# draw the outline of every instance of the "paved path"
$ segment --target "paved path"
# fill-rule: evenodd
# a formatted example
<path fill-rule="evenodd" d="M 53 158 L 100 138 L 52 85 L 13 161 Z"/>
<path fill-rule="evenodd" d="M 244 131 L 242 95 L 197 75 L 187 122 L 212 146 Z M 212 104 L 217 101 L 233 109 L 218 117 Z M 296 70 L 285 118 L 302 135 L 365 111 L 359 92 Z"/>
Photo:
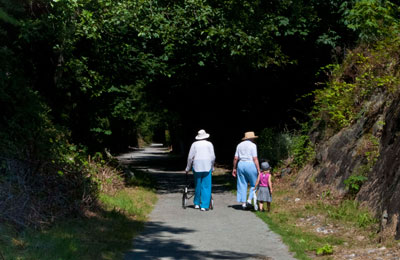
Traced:
<path fill-rule="evenodd" d="M 119 159 L 124 163 L 146 170 L 157 178 L 160 187 L 158 191 L 158 201 L 143 232 L 133 240 L 133 247 L 125 256 L 125 260 L 154 259 L 264 259 L 287 260 L 294 259 L 278 236 L 269 229 L 267 225 L 258 218 L 252 212 L 241 210 L 232 193 L 224 190 L 221 186 L 213 185 L 213 196 L 215 204 L 214 210 L 202 212 L 194 208 L 191 204 L 186 210 L 181 207 L 182 190 L 185 180 L 184 165 L 178 165 L 174 167 L 163 148 L 156 145 L 144 149 L 121 155 Z"/>

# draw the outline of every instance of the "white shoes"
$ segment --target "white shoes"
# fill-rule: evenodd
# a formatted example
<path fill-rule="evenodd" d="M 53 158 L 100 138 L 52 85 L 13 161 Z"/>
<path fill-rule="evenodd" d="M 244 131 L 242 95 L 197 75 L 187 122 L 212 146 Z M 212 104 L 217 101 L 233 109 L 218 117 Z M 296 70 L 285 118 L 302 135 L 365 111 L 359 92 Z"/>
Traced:
<path fill-rule="evenodd" d="M 199 209 L 199 207 L 201 212 L 202 211 L 207 211 L 205 208 L 200 208 L 201 207 L 199 205 L 195 205 L 194 208 L 197 209 Z"/>

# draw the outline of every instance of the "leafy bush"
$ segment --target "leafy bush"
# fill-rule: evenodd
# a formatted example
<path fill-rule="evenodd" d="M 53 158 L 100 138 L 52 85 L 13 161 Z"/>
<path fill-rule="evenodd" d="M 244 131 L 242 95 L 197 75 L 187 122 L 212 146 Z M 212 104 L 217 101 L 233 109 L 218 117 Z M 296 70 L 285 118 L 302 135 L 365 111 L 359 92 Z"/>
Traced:
<path fill-rule="evenodd" d="M 377 42 L 374 46 L 368 47 L 360 47 L 348 53 L 341 65 L 330 65 L 326 67 L 329 73 L 330 78 L 324 89 L 318 89 L 313 92 L 315 96 L 313 110 L 310 114 L 313 122 L 325 122 L 327 127 L 336 131 L 348 126 L 363 116 L 367 116 L 371 109 L 365 101 L 369 100 L 373 94 L 385 91 L 388 96 L 392 95 L 397 92 L 400 81 L 395 64 L 398 64 L 398 49 L 400 48 L 399 37 L 390 38 Z"/>
<path fill-rule="evenodd" d="M 362 185 L 367 179 L 368 178 L 362 175 L 351 175 L 349 178 L 344 181 L 344 183 L 350 194 L 357 194 L 360 189 Z"/>
<path fill-rule="evenodd" d="M 376 41 L 385 37 L 397 34 L 399 31 L 398 6 L 390 1 L 384 0 L 385 1 L 377 0 L 362 0 L 356 1 L 355 5 L 350 9 L 346 9 L 344 13 L 344 22 L 347 27 L 357 33 L 359 38 L 363 42 L 369 42 Z"/>
<path fill-rule="evenodd" d="M 313 146 L 310 140 L 308 135 L 298 135 L 293 137 L 293 144 L 292 142 L 291 152 L 293 156 L 293 161 L 294 165 L 300 168 L 306 164 L 308 162 L 313 159 L 315 155 L 315 151 Z"/>
<path fill-rule="evenodd" d="M 89 156 L 89 159 L 85 163 L 85 167 L 84 171 L 86 172 L 88 177 L 90 177 L 90 180 L 96 184 L 99 191 L 103 193 L 112 195 L 116 193 L 116 192 L 124 187 L 124 180 L 122 174 L 122 172 L 118 170 L 116 166 L 112 161 L 103 159 L 103 155 L 100 153 L 96 153 L 92 160 Z"/>
<path fill-rule="evenodd" d="M 317 255 L 328 255 L 333 254 L 333 247 L 331 245 L 327 244 L 322 247 L 317 249 L 316 252 Z"/>

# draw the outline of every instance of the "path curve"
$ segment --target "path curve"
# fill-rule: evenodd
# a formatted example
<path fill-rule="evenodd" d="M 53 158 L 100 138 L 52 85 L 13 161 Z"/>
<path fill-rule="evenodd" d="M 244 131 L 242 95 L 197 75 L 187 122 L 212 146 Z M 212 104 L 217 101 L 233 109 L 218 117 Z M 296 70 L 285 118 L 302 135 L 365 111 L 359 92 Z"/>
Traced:
<path fill-rule="evenodd" d="M 281 241 L 279 236 L 271 231 L 266 224 L 251 212 L 241 210 L 232 193 L 217 185 L 213 185 L 213 196 L 215 203 L 215 209 L 205 212 L 200 211 L 191 206 L 184 210 L 181 205 L 182 191 L 185 179 L 184 171 L 180 169 L 174 169 L 166 150 L 161 145 L 152 145 L 152 146 L 129 153 L 124 154 L 118 157 L 122 163 L 146 170 L 157 178 L 159 187 L 158 192 L 158 201 L 153 210 L 143 232 L 134 239 L 132 249 L 124 255 L 126 260 L 153 259 L 261 259 L 288 260 L 294 259 L 288 249 Z"/>

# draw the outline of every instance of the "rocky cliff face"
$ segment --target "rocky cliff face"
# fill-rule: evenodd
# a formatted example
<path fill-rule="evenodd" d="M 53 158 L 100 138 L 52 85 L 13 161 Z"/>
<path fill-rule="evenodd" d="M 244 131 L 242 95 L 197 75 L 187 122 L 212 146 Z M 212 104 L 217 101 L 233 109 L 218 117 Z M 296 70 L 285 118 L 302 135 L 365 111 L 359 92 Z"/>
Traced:
<path fill-rule="evenodd" d="M 367 205 L 383 218 L 382 228 L 386 230 L 389 234 L 395 235 L 396 239 L 400 239 L 400 220 L 399 216 L 400 210 L 400 98 L 397 98 L 386 108 L 382 114 L 385 124 L 383 127 L 380 139 L 379 159 L 374 166 L 368 177 L 368 181 L 363 186 L 356 197 Z"/>
<path fill-rule="evenodd" d="M 356 122 L 328 138 L 320 137 L 324 133 L 316 131 L 310 135 L 315 144 L 322 140 L 316 147 L 316 155 L 314 161 L 305 166 L 299 173 L 295 184 L 304 190 L 311 183 L 318 183 L 327 185 L 344 195 L 347 191 L 344 181 L 353 175 L 362 175 L 368 177 L 357 194 L 356 199 L 371 209 L 378 218 L 382 219 L 381 228 L 382 233 L 400 238 L 400 108 L 400 95 L 385 91 L 377 91 L 362 107 L 361 112 Z"/>

